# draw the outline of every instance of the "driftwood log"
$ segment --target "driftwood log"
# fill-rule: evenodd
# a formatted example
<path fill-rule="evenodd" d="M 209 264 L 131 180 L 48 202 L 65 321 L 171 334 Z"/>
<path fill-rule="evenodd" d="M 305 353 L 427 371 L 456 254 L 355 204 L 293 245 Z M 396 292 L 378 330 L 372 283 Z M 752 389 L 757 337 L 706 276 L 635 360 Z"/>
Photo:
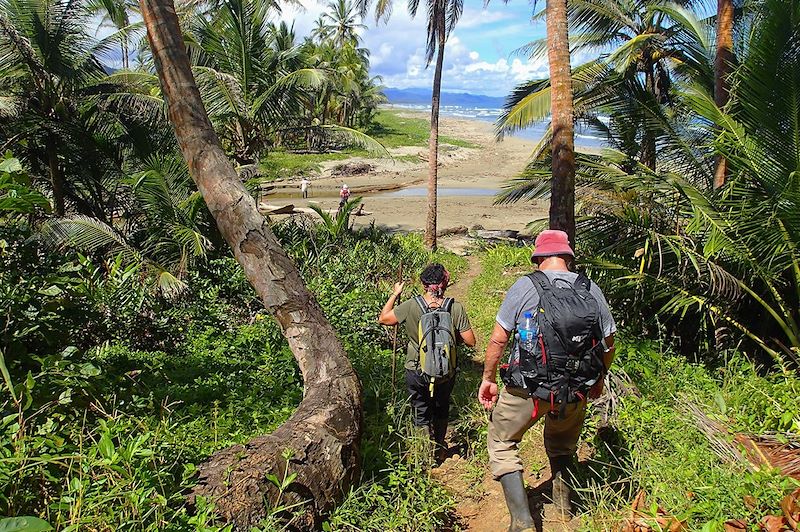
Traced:
<path fill-rule="evenodd" d="M 271 434 L 255 438 L 248 443 L 220 451 L 199 467 L 199 481 L 192 495 L 211 497 L 218 513 L 240 530 L 248 530 L 266 515 L 265 504 L 275 504 L 279 493 L 265 475 L 270 472 L 282 480 L 285 470 L 297 475 L 281 496 L 280 504 L 305 503 L 308 528 L 318 524 L 320 514 L 330 510 L 358 476 L 359 448 L 362 427 L 361 390 L 358 379 L 335 333 L 315 299 L 305 286 L 295 265 L 285 253 L 226 157 L 206 113 L 192 73 L 172 0 L 140 0 L 140 6 L 171 122 L 189 170 L 220 230 L 265 306 L 277 319 L 304 376 L 304 398 L 291 418 Z"/>

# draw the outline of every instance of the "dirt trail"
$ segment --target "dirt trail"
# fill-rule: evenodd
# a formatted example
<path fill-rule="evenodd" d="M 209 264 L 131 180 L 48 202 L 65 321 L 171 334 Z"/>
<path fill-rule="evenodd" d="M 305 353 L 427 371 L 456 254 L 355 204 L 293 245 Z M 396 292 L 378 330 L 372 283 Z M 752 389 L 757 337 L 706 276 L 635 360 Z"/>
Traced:
<path fill-rule="evenodd" d="M 449 458 L 440 466 L 431 471 L 432 476 L 441 483 L 456 500 L 456 511 L 459 528 L 473 532 L 495 532 L 505 530 L 509 527 L 509 516 L 500 484 L 492 479 L 485 465 L 474 463 L 455 454 Z M 549 484 L 550 472 L 542 441 L 542 428 L 539 424 L 528 432 L 521 446 L 521 455 L 526 468 L 524 473 L 532 512 L 537 523 L 536 531 L 553 532 L 573 531 L 578 529 L 579 519 L 574 519 L 566 524 L 551 519 L 553 512 L 549 500 Z M 467 255 L 468 269 L 448 291 L 448 295 L 460 301 L 466 301 L 470 285 L 481 272 L 480 258 L 474 255 Z M 479 372 L 479 365 L 474 365 L 464 370 Z M 475 356 L 482 359 L 483 353 L 479 352 Z M 479 339 L 478 346 L 486 344 Z"/>

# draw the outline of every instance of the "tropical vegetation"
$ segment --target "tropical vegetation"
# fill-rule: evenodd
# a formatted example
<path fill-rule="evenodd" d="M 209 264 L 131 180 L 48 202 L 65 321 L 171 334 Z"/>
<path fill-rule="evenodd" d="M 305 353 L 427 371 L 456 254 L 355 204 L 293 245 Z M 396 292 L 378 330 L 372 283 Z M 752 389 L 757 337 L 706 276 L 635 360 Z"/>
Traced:
<path fill-rule="evenodd" d="M 486 342 L 505 290 L 529 267 L 530 248 L 511 244 L 475 246 L 470 260 L 445 251 L 430 251 L 430 237 L 351 225 L 350 215 L 360 202 L 354 198 L 334 215 L 325 210 L 276 222 L 257 215 L 254 198 L 261 186 L 288 171 L 302 173 L 327 158 L 347 157 L 338 149 L 376 150 L 403 145 L 436 147 L 436 99 L 431 126 L 382 111 L 380 80 L 371 75 L 359 4 L 334 0 L 308 37 L 298 37 L 291 24 L 275 22 L 280 5 L 256 0 L 178 3 L 180 50 L 199 88 L 192 109 L 204 109 L 209 119 L 187 152 L 185 116 L 168 116 L 182 90 L 164 79 L 164 48 L 153 54 L 144 38 L 142 15 L 154 15 L 127 0 L 0 0 L 0 517 L 0 530 L 103 530 L 232 531 L 220 499 L 196 496 L 210 458 L 222 451 L 239 460 L 296 414 L 312 384 L 298 350 L 329 360 L 331 353 L 296 348 L 301 340 L 327 338 L 346 364 L 363 411 L 354 477 L 314 525 L 325 530 L 456 530 L 464 525 L 461 501 L 481 489 L 486 470 L 486 413 L 475 401 L 480 350 L 462 352 L 449 439 L 461 455 L 446 480 L 437 479 L 411 425 L 398 351 L 405 338 L 379 326 L 375 317 L 397 276 L 413 280 L 428 261 L 442 261 L 459 284 L 479 340 Z M 722 0 L 716 17 L 692 1 L 553 0 L 541 14 L 560 36 L 526 46 L 524 54 L 556 52 L 551 79 L 526 82 L 511 95 L 497 132 L 506 135 L 553 115 L 553 128 L 537 147 L 528 169 L 498 198 L 502 202 L 550 197 L 559 216 L 574 214 L 580 261 L 608 296 L 620 328 L 611 409 L 596 406 L 584 432 L 578 478 L 580 526 L 590 530 L 619 529 L 638 493 L 645 490 L 653 503 L 640 511 L 655 530 L 663 507 L 692 530 L 724 531 L 730 518 L 756 528 L 799 483 L 776 469 L 754 465 L 730 440 L 746 437 L 791 448 L 800 432 L 800 250 L 800 119 L 800 0 L 763 0 L 734 5 Z M 267 494 L 253 531 L 294 530 L 310 526 L 296 491 L 301 460 L 286 451 L 259 479 Z M 427 3 L 429 61 L 436 59 L 439 85 L 444 44 L 462 12 L 462 2 Z M 576 207 L 572 213 L 570 176 L 571 134 L 561 126 L 567 117 L 604 135 L 608 150 L 575 153 Z M 598 59 L 569 69 L 569 52 L 598 50 Z M 236 261 L 253 249 L 268 250 L 249 270 Z M 288 284 L 307 297 L 302 309 L 282 297 Z M 221 152 L 211 172 L 198 163 L 208 147 Z M 532 430 L 521 445 L 534 458 L 541 431 Z M 287 322 L 304 313 L 316 327 Z M 252 217 L 226 216 L 241 204 Z M 391 5 L 383 0 L 375 9 L 384 19 Z M 111 34 L 95 38 L 98 23 Z"/>
<path fill-rule="evenodd" d="M 626 319 L 647 331 L 661 330 L 677 338 L 685 352 L 704 351 L 712 355 L 724 346 L 739 345 L 758 358 L 762 354 L 783 367 L 798 366 L 798 231 L 796 177 L 799 168 L 796 80 L 800 77 L 800 56 L 795 45 L 800 29 L 800 5 L 796 2 L 764 2 L 748 4 L 736 20 L 740 40 L 734 64 L 729 64 L 727 104 L 719 108 L 714 98 L 714 19 L 699 17 L 688 4 L 639 3 L 635 13 L 618 1 L 576 2 L 569 15 L 574 47 L 603 46 L 611 50 L 594 61 L 573 69 L 577 121 L 602 133 L 609 147 L 601 153 L 583 153 L 578 156 L 578 242 L 590 268 L 607 281 L 614 297 L 632 303 L 626 307 Z M 498 131 L 510 132 L 545 117 L 550 83 L 544 80 L 524 84 L 510 96 Z M 528 170 L 501 194 L 500 202 L 548 196 L 547 145 L 543 139 Z M 720 159 L 726 161 L 726 182 L 714 184 Z M 534 42 L 528 49 L 536 53 L 542 46 Z"/>

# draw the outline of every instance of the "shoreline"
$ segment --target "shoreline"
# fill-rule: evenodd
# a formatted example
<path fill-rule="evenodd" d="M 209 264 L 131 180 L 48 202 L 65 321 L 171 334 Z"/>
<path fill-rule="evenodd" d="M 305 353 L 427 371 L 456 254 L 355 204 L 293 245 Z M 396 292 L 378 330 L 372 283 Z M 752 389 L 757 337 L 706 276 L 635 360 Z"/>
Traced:
<path fill-rule="evenodd" d="M 478 119 L 444 116 L 440 120 L 440 135 L 462 140 L 478 146 L 471 148 L 440 144 L 438 177 L 437 228 L 441 230 L 459 226 L 473 227 L 479 225 L 486 229 L 525 231 L 526 226 L 532 221 L 547 216 L 547 202 L 527 201 L 503 205 L 494 205 L 494 194 L 524 169 L 536 142 L 509 136 L 500 142 L 495 141 L 493 124 Z M 388 150 L 395 159 L 358 157 L 323 163 L 320 175 L 311 179 L 310 199 L 300 199 L 299 179 L 276 184 L 275 194 L 265 195 L 260 202 L 278 206 L 292 205 L 303 208 L 313 202 L 325 209 L 336 211 L 338 205 L 338 189 L 347 183 L 354 197 L 363 196 L 364 210 L 373 214 L 353 218 L 357 226 L 374 224 L 391 230 L 406 231 L 424 230 L 427 213 L 427 198 L 417 187 L 426 187 L 428 174 L 427 147 L 404 146 Z M 370 164 L 371 171 L 358 175 L 332 175 L 333 168 L 346 163 Z M 427 112 L 394 108 L 390 111 L 401 118 L 428 119 Z M 413 189 L 406 195 L 391 195 L 403 189 Z"/>

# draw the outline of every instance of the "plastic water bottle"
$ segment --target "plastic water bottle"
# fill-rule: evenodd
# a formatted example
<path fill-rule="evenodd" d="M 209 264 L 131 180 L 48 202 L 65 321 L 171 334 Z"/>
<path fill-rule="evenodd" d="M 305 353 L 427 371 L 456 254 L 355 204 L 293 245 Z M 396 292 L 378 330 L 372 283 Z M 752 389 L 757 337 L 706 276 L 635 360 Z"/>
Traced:
<path fill-rule="evenodd" d="M 519 331 L 522 348 L 528 353 L 533 353 L 536 342 L 537 341 L 538 331 L 532 312 L 528 311 L 524 313 L 522 326 Z"/>

